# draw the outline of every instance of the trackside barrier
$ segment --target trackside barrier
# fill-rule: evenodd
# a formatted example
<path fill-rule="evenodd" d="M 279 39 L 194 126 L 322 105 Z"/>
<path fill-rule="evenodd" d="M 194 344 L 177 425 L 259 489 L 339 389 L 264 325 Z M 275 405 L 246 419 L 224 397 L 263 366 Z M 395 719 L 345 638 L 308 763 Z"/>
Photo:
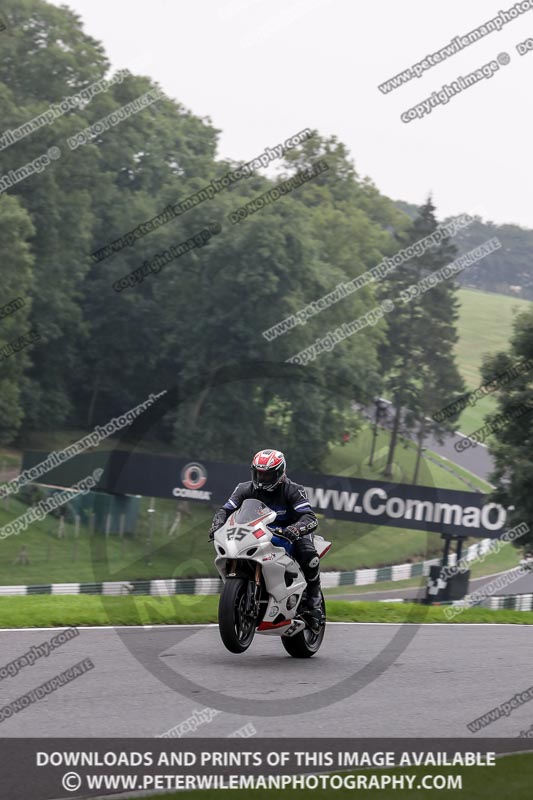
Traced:
<path fill-rule="evenodd" d="M 480 604 L 490 609 L 497 610 L 504 609 L 522 611 L 533 611 L 533 594 L 523 594 L 519 595 L 499 596 L 491 596 Z"/>

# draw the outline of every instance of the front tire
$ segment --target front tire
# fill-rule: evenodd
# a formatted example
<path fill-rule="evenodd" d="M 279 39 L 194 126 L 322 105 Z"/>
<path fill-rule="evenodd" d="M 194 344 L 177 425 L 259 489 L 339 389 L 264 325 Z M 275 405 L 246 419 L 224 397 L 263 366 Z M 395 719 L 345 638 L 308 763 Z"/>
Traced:
<path fill-rule="evenodd" d="M 219 602 L 219 631 L 223 643 L 228 650 L 233 653 L 243 653 L 249 648 L 255 635 L 256 621 L 254 617 L 246 614 L 246 599 L 249 580 L 242 578 L 230 578 L 224 583 Z"/>
<path fill-rule="evenodd" d="M 306 626 L 301 632 L 292 637 L 281 637 L 283 646 L 289 655 L 295 658 L 309 658 L 316 654 L 321 646 L 325 633 L 326 623 L 325 620 L 319 631 L 316 633 Z M 325 601 L 322 594 L 322 602 L 321 607 L 322 613 L 325 619 Z"/>

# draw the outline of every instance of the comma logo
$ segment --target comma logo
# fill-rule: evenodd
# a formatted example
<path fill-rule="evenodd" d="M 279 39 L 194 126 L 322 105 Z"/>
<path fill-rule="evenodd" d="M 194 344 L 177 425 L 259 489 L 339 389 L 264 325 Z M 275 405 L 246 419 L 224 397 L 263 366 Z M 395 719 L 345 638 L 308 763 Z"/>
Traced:
<path fill-rule="evenodd" d="M 207 471 L 204 466 L 196 462 L 190 462 L 184 466 L 181 472 L 181 482 L 185 488 L 179 487 L 175 487 L 172 492 L 174 497 L 201 500 L 211 500 L 211 491 L 200 491 L 207 481 Z"/>
<path fill-rule="evenodd" d="M 199 490 L 204 486 L 207 480 L 207 472 L 203 465 L 195 462 L 191 462 L 183 467 L 181 474 L 181 481 L 186 488 L 193 490 Z"/>

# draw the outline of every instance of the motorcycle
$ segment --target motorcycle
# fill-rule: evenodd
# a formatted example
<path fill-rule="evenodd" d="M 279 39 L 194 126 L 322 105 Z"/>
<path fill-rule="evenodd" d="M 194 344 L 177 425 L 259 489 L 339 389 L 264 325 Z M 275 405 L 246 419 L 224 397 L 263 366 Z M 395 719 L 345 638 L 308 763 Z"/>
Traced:
<path fill-rule="evenodd" d="M 299 565 L 292 557 L 293 544 L 283 537 L 281 528 L 269 528 L 277 516 L 276 512 L 258 500 L 247 499 L 242 504 L 215 533 L 213 542 L 216 554 L 215 565 L 223 582 L 219 605 L 219 629 L 222 641 L 229 652 L 242 653 L 249 648 L 256 634 L 280 636 L 283 647 L 294 658 L 308 658 L 314 655 L 321 646 L 325 632 L 325 602 L 322 594 L 322 622 L 318 630 L 313 630 L 306 619 L 306 582 Z M 321 559 L 332 545 L 321 536 L 315 534 L 314 543 L 318 554 Z"/>

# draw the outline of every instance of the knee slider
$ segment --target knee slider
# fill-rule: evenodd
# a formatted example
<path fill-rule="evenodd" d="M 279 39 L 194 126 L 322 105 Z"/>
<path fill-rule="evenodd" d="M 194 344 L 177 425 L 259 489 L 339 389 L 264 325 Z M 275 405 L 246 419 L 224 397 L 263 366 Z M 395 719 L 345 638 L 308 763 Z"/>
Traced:
<path fill-rule="evenodd" d="M 313 582 L 318 580 L 319 574 L 319 567 L 320 561 L 318 555 L 314 555 L 308 561 L 307 559 L 305 565 L 303 568 L 304 574 L 308 582 Z"/>

